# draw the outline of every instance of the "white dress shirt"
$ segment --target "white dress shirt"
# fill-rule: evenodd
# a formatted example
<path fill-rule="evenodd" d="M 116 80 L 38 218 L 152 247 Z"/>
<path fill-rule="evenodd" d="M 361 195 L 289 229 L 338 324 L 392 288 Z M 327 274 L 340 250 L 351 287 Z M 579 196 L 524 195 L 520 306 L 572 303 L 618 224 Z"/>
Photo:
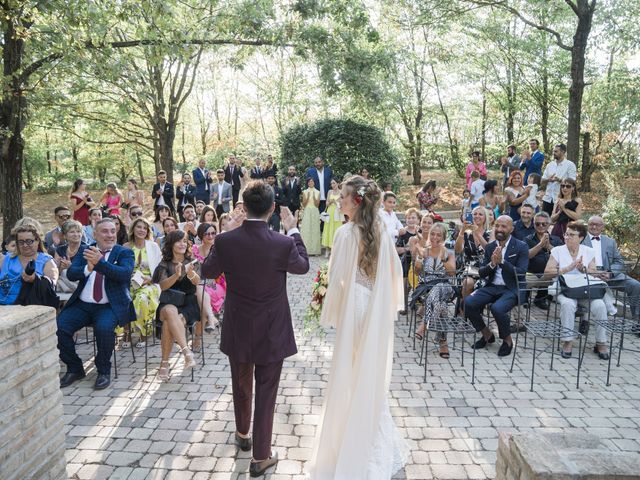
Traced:
<path fill-rule="evenodd" d="M 495 272 L 492 282 L 493 285 L 501 286 L 505 286 L 506 284 L 503 277 L 502 272 L 502 266 L 498 265 Z M 502 263 L 506 262 L 506 255 L 509 243 L 511 239 L 511 234 L 502 249 Z"/>
<path fill-rule="evenodd" d="M 399 230 L 403 228 L 402 224 L 397 217 L 395 212 L 390 212 L 390 213 L 383 209 L 379 210 L 382 221 L 383 220 L 386 230 L 391 237 L 395 244 L 398 236 Z"/>
<path fill-rule="evenodd" d="M 156 206 L 161 206 L 166 205 L 163 195 L 162 193 L 158 198 L 156 204 Z M 164 191 L 166 183 L 165 184 L 161 184 L 159 188 L 164 194 Z"/>
<path fill-rule="evenodd" d="M 85 266 L 84 273 L 85 277 L 88 277 L 87 281 L 80 295 L 80 300 L 86 303 L 99 304 L 105 304 L 109 303 L 105 288 L 106 282 L 106 277 L 103 276 L 102 291 L 102 299 L 98 302 L 95 301 L 93 297 L 93 291 L 96 273 L 95 269 L 89 273 L 88 266 Z M 104 260 L 107 261 L 111 253 L 111 250 L 104 255 Z"/>
<path fill-rule="evenodd" d="M 576 180 L 577 173 L 575 164 L 569 160 L 565 159 L 559 163 L 555 160 L 549 163 L 546 167 L 543 174 L 542 179 L 547 180 L 555 175 L 560 180 L 547 183 L 545 194 L 542 200 L 548 203 L 554 203 L 557 199 L 560 192 L 560 184 L 563 179 L 569 178 Z"/>
<path fill-rule="evenodd" d="M 221 205 L 222 203 L 222 194 L 223 190 L 224 182 L 219 182 L 217 185 L 218 192 L 218 196 L 216 201 L 216 205 Z"/>
<path fill-rule="evenodd" d="M 324 185 L 324 169 L 320 170 L 316 169 L 318 175 L 319 183 L 318 188 L 320 192 L 320 200 L 322 201 L 326 201 L 326 197 Z"/>
<path fill-rule="evenodd" d="M 205 180 L 205 191 L 209 191 L 209 182 L 207 181 L 206 174 L 204 169 L 199 167 L 199 169 L 201 172 Z"/>
<path fill-rule="evenodd" d="M 595 240 L 593 235 L 589 234 L 590 239 L 591 241 L 592 247 L 595 253 L 595 256 L 596 266 L 601 267 L 603 266 L 602 248 L 601 241 L 601 237 L 597 240 Z"/>

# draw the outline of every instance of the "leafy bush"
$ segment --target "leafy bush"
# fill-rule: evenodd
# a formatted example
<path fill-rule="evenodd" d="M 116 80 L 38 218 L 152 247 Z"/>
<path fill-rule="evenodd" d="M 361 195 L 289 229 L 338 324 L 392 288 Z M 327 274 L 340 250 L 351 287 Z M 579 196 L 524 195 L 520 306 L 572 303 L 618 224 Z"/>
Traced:
<path fill-rule="evenodd" d="M 630 203 L 627 199 L 630 196 L 620 188 L 620 183 L 615 175 L 605 174 L 605 185 L 608 191 L 608 195 L 604 204 L 604 216 L 607 233 L 614 238 L 621 244 L 637 243 L 640 239 L 640 214 Z"/>
<path fill-rule="evenodd" d="M 38 180 L 35 186 L 35 192 L 39 194 L 56 193 L 58 190 L 58 182 L 55 176 L 44 176 Z"/>
<path fill-rule="evenodd" d="M 295 165 L 300 175 L 303 175 L 307 168 L 311 167 L 316 156 L 320 155 L 331 168 L 335 176 L 340 179 L 346 173 L 358 173 L 365 167 L 377 181 L 396 183 L 400 164 L 395 154 L 381 131 L 375 127 L 343 119 L 324 119 L 311 124 L 302 124 L 294 127 L 284 133 L 280 139 L 282 157 L 281 166 L 283 173 L 288 165 Z"/>

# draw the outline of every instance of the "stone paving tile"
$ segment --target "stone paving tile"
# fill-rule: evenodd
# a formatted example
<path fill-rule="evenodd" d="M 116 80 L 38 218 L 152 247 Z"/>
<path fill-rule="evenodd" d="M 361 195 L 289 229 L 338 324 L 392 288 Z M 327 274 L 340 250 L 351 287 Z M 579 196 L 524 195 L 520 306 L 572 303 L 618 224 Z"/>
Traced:
<path fill-rule="evenodd" d="M 624 350 L 620 367 L 612 366 L 611 387 L 604 386 L 607 365 L 587 350 L 580 380 L 580 389 L 575 389 L 577 360 L 564 361 L 555 356 L 552 371 L 549 351 L 537 357 L 534 392 L 529 391 L 532 357 L 532 337 L 527 338 L 527 348 L 522 337 L 512 373 L 511 358 L 499 359 L 496 344 L 476 353 L 475 384 L 471 386 L 472 356 L 467 346 L 462 367 L 459 337 L 448 361 L 440 358 L 435 350 L 429 351 L 427 382 L 423 382 L 424 368 L 418 364 L 419 357 L 405 316 L 397 321 L 395 351 L 389 400 L 395 421 L 411 449 L 410 461 L 396 479 L 494 479 L 497 441 L 500 432 L 565 431 L 599 434 L 613 450 L 640 452 L 640 378 L 637 373 L 640 354 Z M 71 479 L 247 480 L 250 453 L 240 452 L 233 445 L 234 420 L 228 362 L 218 349 L 219 333 L 205 336 L 205 366 L 198 369 L 192 384 L 190 375 L 183 376 L 180 357 L 174 350 L 171 381 L 163 384 L 154 377 L 159 363 L 159 345 L 149 347 L 149 376 L 144 377 L 144 351 L 137 351 L 134 364 L 130 350 L 117 352 L 118 377 L 109 389 L 97 392 L 91 388 L 95 377 L 91 344 L 77 347 L 88 371 L 88 378 L 64 390 L 63 402 L 67 452 L 67 473 Z M 298 332 L 299 353 L 284 363 L 274 425 L 274 449 L 282 460 L 267 478 L 271 480 L 304 480 L 304 464 L 309 458 L 330 365 L 334 335 L 330 331 L 325 338 L 305 338 Z M 301 318 L 309 300 L 311 280 L 322 261 L 313 258 L 309 275 L 289 277 L 289 294 L 297 332 L 301 331 Z M 625 337 L 625 345 L 640 348 L 639 338 Z M 550 345 L 539 339 L 537 349 Z"/>

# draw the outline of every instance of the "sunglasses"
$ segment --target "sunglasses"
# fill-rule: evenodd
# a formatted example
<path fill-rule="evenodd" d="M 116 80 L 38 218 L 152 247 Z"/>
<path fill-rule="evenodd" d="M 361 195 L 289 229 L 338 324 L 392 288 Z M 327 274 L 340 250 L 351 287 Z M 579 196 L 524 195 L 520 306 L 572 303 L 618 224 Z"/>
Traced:
<path fill-rule="evenodd" d="M 216 234 L 216 232 L 205 232 L 204 236 L 215 236 Z"/>
<path fill-rule="evenodd" d="M 64 215 L 58 215 L 58 218 L 66 220 L 70 218 L 72 216 L 69 214 L 65 214 L 67 215 L 62 214 Z"/>
<path fill-rule="evenodd" d="M 561 188 L 573 188 L 573 186 L 569 184 L 563 184 L 562 183 Z"/>
<path fill-rule="evenodd" d="M 134 212 L 130 212 L 130 216 L 133 217 L 138 217 L 143 215 L 143 212 L 141 211 L 136 211 Z"/>
<path fill-rule="evenodd" d="M 565 237 L 576 237 L 580 235 L 576 233 L 572 233 L 566 232 L 564 234 Z"/>
<path fill-rule="evenodd" d="M 547 226 L 550 224 L 547 222 L 535 222 L 535 226 L 539 227 L 540 226 Z"/>

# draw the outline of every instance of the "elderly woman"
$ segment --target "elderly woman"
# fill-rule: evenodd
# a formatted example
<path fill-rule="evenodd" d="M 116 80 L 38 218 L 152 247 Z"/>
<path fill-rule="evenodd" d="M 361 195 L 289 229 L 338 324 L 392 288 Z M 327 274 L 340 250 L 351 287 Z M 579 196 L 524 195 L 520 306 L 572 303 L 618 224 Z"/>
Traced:
<path fill-rule="evenodd" d="M 70 266 L 73 259 L 81 247 L 86 244 L 82 243 L 83 233 L 83 226 L 79 221 L 73 220 L 68 220 L 62 226 L 62 233 L 66 242 L 57 247 L 54 256 L 54 260 L 59 272 L 59 276 L 56 288 L 56 292 L 62 294 L 71 294 L 76 290 L 78 283 L 67 279 L 67 271 Z"/>
<path fill-rule="evenodd" d="M 582 222 L 570 222 L 567 226 L 564 236 L 565 244 L 552 249 L 544 274 L 546 278 L 553 278 L 562 275 L 575 275 L 587 273 L 598 276 L 599 272 L 596 266 L 595 251 L 591 248 L 581 244 L 587 234 L 587 228 Z M 607 309 L 603 299 L 577 300 L 566 297 L 560 292 L 556 297 L 560 307 L 560 317 L 563 328 L 573 330 L 578 302 L 590 309 L 591 318 L 595 320 L 605 320 L 607 316 Z M 602 359 L 607 361 L 609 357 L 606 347 L 607 336 L 606 331 L 602 326 L 596 324 L 596 344 L 593 351 Z M 564 343 L 561 352 L 562 358 L 570 358 L 572 354 L 572 347 L 573 335 L 568 335 L 562 339 Z"/>
<path fill-rule="evenodd" d="M 13 229 L 12 234 L 15 235 L 17 252 L 13 255 L 8 255 L 0 259 L 0 305 L 11 305 L 17 302 L 23 285 L 32 284 L 36 281 L 36 276 L 49 281 L 55 287 L 58 277 L 58 269 L 52 257 L 45 252 L 41 234 L 36 226 L 28 223 L 24 223 Z M 28 273 L 25 268 L 33 261 L 34 271 Z"/>

